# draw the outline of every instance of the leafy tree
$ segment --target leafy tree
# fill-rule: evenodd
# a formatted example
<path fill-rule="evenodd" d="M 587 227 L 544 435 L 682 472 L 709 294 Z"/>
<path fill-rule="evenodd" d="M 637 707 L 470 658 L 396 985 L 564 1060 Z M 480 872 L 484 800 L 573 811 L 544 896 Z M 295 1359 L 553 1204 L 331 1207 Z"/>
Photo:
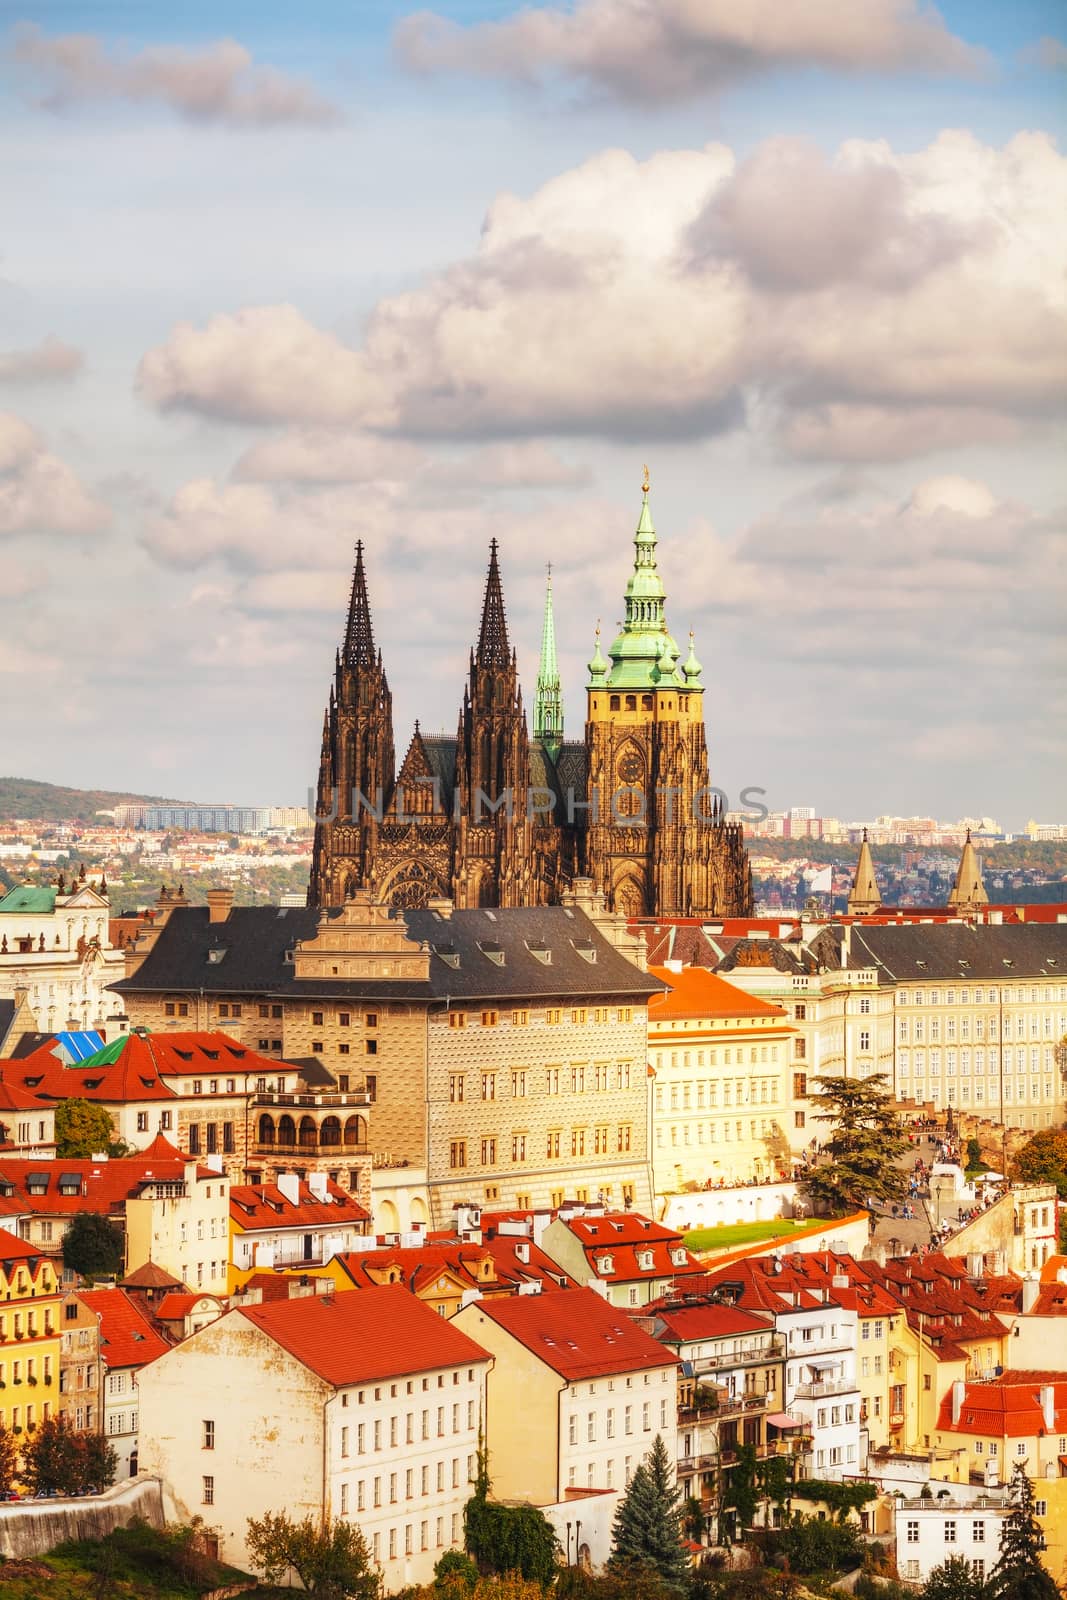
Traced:
<path fill-rule="evenodd" d="M 98 1153 L 106 1153 L 113 1156 L 125 1154 L 127 1150 L 125 1143 L 117 1139 L 110 1115 L 102 1105 L 79 1098 L 58 1101 L 55 1111 L 56 1158 L 86 1159 Z"/>
<path fill-rule="evenodd" d="M 63 1240 L 62 1254 L 64 1266 L 83 1277 L 110 1276 L 121 1272 L 123 1264 L 124 1244 L 122 1232 L 103 1214 L 79 1211 L 72 1219 Z"/>
<path fill-rule="evenodd" d="M 733 1536 L 737 1537 L 744 1528 L 752 1527 L 759 1498 L 756 1483 L 756 1453 L 752 1445 L 743 1445 L 738 1451 L 737 1461 L 729 1475 L 723 1502 L 726 1509 L 732 1513 Z"/>
<path fill-rule="evenodd" d="M 972 1563 L 963 1557 L 954 1554 L 931 1571 L 922 1591 L 922 1600 L 982 1600 L 985 1586 Z"/>
<path fill-rule="evenodd" d="M 378 1600 L 381 1591 L 379 1574 L 371 1570 L 368 1548 L 358 1527 L 349 1521 L 318 1520 L 310 1516 L 296 1523 L 284 1513 L 275 1514 L 267 1512 L 261 1519 L 249 1518 L 246 1542 L 253 1565 L 272 1583 L 279 1583 L 291 1568 L 309 1593 L 331 1600 L 352 1596 L 357 1600 Z"/>
<path fill-rule="evenodd" d="M 75 1431 L 64 1414 L 43 1420 L 24 1446 L 22 1476 L 32 1493 L 81 1494 L 100 1492 L 114 1481 L 117 1460 L 114 1449 L 100 1435 Z"/>
<path fill-rule="evenodd" d="M 858 1565 L 862 1552 L 856 1524 L 798 1516 L 796 1520 L 779 1535 L 780 1547 L 789 1560 L 792 1570 L 801 1573 L 827 1572 L 850 1568 Z"/>
<path fill-rule="evenodd" d="M 514 1574 L 545 1586 L 551 1581 L 557 1569 L 559 1546 L 554 1530 L 540 1509 L 528 1504 L 506 1505 L 489 1499 L 490 1486 L 486 1451 L 480 1448 L 474 1492 L 464 1509 L 465 1547 L 483 1574 Z"/>
<path fill-rule="evenodd" d="M 479 1577 L 477 1564 L 464 1552 L 453 1549 L 444 1552 L 434 1566 L 435 1592 L 452 1597 L 472 1594 Z"/>
<path fill-rule="evenodd" d="M 786 1513 L 789 1507 L 790 1497 L 793 1489 L 794 1467 L 792 1459 L 784 1456 L 773 1456 L 758 1465 L 757 1472 L 757 1479 L 762 1497 L 776 1507 L 780 1513 Z"/>
<path fill-rule="evenodd" d="M 565 1568 L 559 1577 L 553 1595 L 555 1600 L 677 1600 L 678 1591 L 675 1585 L 668 1583 L 650 1566 L 633 1564 L 625 1568 L 609 1569 L 595 1575 L 578 1567 Z"/>
<path fill-rule="evenodd" d="M 1014 1465 L 1010 1488 L 1011 1510 L 1002 1523 L 999 1558 L 990 1575 L 985 1593 L 989 1600 L 1058 1600 L 1059 1592 L 1053 1579 L 1041 1562 L 1039 1553 L 1044 1547 L 1043 1535 L 1034 1513 L 1034 1498 L 1031 1483 L 1022 1463 Z"/>
<path fill-rule="evenodd" d="M 983 1165 L 980 1141 L 976 1137 L 972 1137 L 967 1140 L 966 1149 L 966 1170 L 970 1172 L 978 1169 Z"/>
<path fill-rule="evenodd" d="M 670 1459 L 662 1438 L 657 1434 L 651 1450 L 635 1471 L 628 1488 L 618 1505 L 613 1526 L 613 1548 L 609 1566 L 617 1571 L 635 1564 L 651 1567 L 667 1584 L 682 1588 L 690 1568 L 682 1543 L 680 1491 L 674 1481 Z"/>
<path fill-rule="evenodd" d="M 1059 1199 L 1067 1201 L 1067 1128 L 1061 1129 L 1043 1129 L 1036 1133 L 1019 1152 L 1012 1166 L 1011 1176 L 1025 1183 L 1051 1183 L 1055 1185 Z"/>
<path fill-rule="evenodd" d="M 813 1203 L 826 1206 L 831 1212 L 866 1207 L 871 1200 L 889 1203 L 905 1198 L 909 1177 L 893 1163 L 907 1148 L 907 1140 L 899 1133 L 885 1074 L 876 1074 L 864 1079 L 824 1078 L 816 1080 L 822 1087 L 808 1097 L 819 1107 L 818 1120 L 832 1124 L 831 1135 L 822 1148 L 824 1160 L 806 1175 L 803 1186 Z"/>
<path fill-rule="evenodd" d="M 4 1423 L 0 1420 L 0 1494 L 5 1495 L 10 1492 L 18 1475 L 18 1462 L 19 1452 L 16 1438 L 8 1429 Z"/>

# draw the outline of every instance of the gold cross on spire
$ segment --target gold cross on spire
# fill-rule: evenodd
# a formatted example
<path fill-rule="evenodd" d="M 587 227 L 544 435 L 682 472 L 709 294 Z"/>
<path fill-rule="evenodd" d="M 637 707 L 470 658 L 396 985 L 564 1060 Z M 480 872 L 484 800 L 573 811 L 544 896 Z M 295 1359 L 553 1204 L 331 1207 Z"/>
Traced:
<path fill-rule="evenodd" d="M 643 471 L 643 479 L 642 490 L 644 494 L 648 493 L 650 488 L 649 475 L 649 469 L 647 464 L 644 464 Z"/>

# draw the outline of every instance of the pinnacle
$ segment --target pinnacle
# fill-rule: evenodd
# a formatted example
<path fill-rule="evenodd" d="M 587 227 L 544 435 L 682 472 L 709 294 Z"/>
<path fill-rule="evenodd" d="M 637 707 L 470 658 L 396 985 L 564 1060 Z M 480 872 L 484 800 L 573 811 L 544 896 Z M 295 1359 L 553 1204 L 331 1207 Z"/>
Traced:
<path fill-rule="evenodd" d="M 374 666 L 376 658 L 363 557 L 363 544 L 361 540 L 356 543 L 356 561 L 352 583 L 346 631 L 342 656 L 345 666 Z"/>
<path fill-rule="evenodd" d="M 498 545 L 495 537 L 490 544 L 490 562 L 487 578 L 476 658 L 479 665 L 494 665 L 507 667 L 511 664 L 512 654 L 508 639 L 506 619 L 498 559 Z"/>

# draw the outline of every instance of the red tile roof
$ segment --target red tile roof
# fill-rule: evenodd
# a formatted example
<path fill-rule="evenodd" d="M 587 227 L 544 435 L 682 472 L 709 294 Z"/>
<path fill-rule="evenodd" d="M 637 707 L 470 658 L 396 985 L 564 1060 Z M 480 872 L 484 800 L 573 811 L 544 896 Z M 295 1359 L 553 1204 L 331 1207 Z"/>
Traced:
<path fill-rule="evenodd" d="M 307 1226 L 334 1226 L 344 1223 L 361 1223 L 369 1220 L 369 1214 L 353 1195 L 328 1179 L 326 1186 L 327 1198 L 325 1202 L 316 1199 L 306 1182 L 301 1182 L 298 1190 L 299 1202 L 295 1207 L 276 1184 L 242 1185 L 230 1189 L 230 1217 L 235 1226 L 245 1232 Z"/>
<path fill-rule="evenodd" d="M 4 1062 L 4 1080 L 32 1092 L 38 1102 L 75 1097 L 112 1103 L 142 1102 L 174 1098 L 178 1091 L 166 1079 L 196 1076 L 202 1078 L 277 1075 L 279 1061 L 258 1054 L 223 1032 L 132 1033 L 97 1054 L 114 1054 L 115 1060 L 64 1064 L 53 1054 L 54 1042 L 47 1043 L 22 1060 Z"/>
<path fill-rule="evenodd" d="M 530 1241 L 519 1238 L 495 1238 L 482 1244 L 437 1234 L 432 1242 L 421 1246 L 400 1247 L 388 1246 L 373 1250 L 343 1252 L 336 1258 L 356 1288 L 382 1282 L 382 1275 L 395 1268 L 408 1288 L 417 1294 L 431 1287 L 442 1273 L 448 1273 L 464 1289 L 477 1286 L 485 1294 L 515 1291 L 521 1284 L 535 1282 L 547 1291 L 578 1287 L 547 1254 Z M 516 1247 L 524 1247 L 528 1260 L 520 1260 Z M 484 1271 L 487 1260 L 491 1263 L 491 1274 Z"/>
<path fill-rule="evenodd" d="M 1007 1371 L 989 1382 L 966 1382 L 958 1421 L 952 1421 L 953 1401 L 951 1391 L 942 1399 L 937 1426 L 942 1431 L 1000 1438 L 1037 1437 L 1067 1433 L 1067 1376 L 1061 1371 Z M 1051 1386 L 1054 1397 L 1053 1428 L 1046 1428 L 1041 1401 L 1041 1389 Z"/>
<path fill-rule="evenodd" d="M 220 1297 L 208 1294 L 168 1292 L 154 1309 L 157 1320 L 163 1321 L 185 1319 L 202 1300 L 209 1300 L 221 1307 Z"/>
<path fill-rule="evenodd" d="M 101 1356 L 108 1370 L 142 1366 L 171 1348 L 133 1300 L 121 1289 L 116 1287 L 77 1291 L 77 1296 L 87 1308 L 100 1316 Z"/>
<path fill-rule="evenodd" d="M 39 1113 L 42 1108 L 42 1102 L 36 1095 L 17 1082 L 13 1082 L 4 1075 L 3 1067 L 0 1067 L 0 1112 L 32 1110 Z"/>
<path fill-rule="evenodd" d="M 669 984 L 670 991 L 649 996 L 649 1025 L 676 1018 L 706 1018 L 713 1019 L 735 1017 L 787 1020 L 785 1011 L 779 1006 L 749 994 L 705 967 L 690 966 L 678 971 L 664 967 L 649 966 L 650 974 Z"/>
<path fill-rule="evenodd" d="M 245 1306 L 228 1314 L 246 1318 L 327 1383 L 338 1387 L 483 1362 L 489 1359 L 486 1352 L 470 1338 L 398 1284 L 355 1292 Z"/>
<path fill-rule="evenodd" d="M 659 1338 L 669 1343 L 688 1343 L 694 1341 L 769 1332 L 772 1325 L 765 1319 L 750 1312 L 710 1301 L 699 1305 L 672 1305 L 661 1301 L 642 1309 L 642 1315 L 655 1316 Z"/>
<path fill-rule="evenodd" d="M 594 1290 L 580 1288 L 565 1294 L 527 1295 L 478 1300 L 477 1311 L 503 1329 L 551 1369 L 570 1382 L 600 1376 L 677 1365 L 676 1356 L 631 1322 L 624 1312 L 607 1304 Z"/>
<path fill-rule="evenodd" d="M 979 1340 L 1000 1343 L 1009 1331 L 996 1312 L 1003 1310 L 1013 1313 L 1021 1308 L 1021 1280 L 1012 1274 L 990 1279 L 969 1277 L 965 1258 L 951 1258 L 938 1251 L 923 1256 L 889 1260 L 882 1268 L 872 1261 L 862 1263 L 868 1276 L 883 1287 L 906 1312 L 909 1326 L 919 1333 L 939 1360 L 961 1361 L 967 1358 L 967 1345 Z"/>
<path fill-rule="evenodd" d="M 43 1161 L 0 1157 L 0 1214 L 71 1215 L 83 1210 L 106 1214 L 122 1211 L 127 1199 L 136 1195 L 143 1186 L 154 1181 L 182 1181 L 190 1160 L 162 1137 L 158 1136 L 146 1150 L 115 1159 L 66 1158 Z M 223 1175 L 204 1167 L 196 1167 L 199 1179 L 222 1179 Z"/>
<path fill-rule="evenodd" d="M 684 1248 L 680 1233 L 632 1212 L 609 1212 L 592 1216 L 578 1216 L 556 1220 L 570 1230 L 582 1247 L 588 1264 L 600 1280 L 615 1282 L 636 1282 L 703 1274 L 706 1266 Z M 606 1257 L 612 1260 L 611 1272 L 602 1269 Z M 648 1266 L 642 1264 L 642 1255 L 652 1255 Z M 678 1261 L 673 1260 L 672 1251 L 681 1255 Z"/>
<path fill-rule="evenodd" d="M 5 1262 L 19 1262 L 33 1266 L 38 1264 L 47 1258 L 40 1249 L 27 1243 L 9 1230 L 0 1228 L 0 1271 Z"/>

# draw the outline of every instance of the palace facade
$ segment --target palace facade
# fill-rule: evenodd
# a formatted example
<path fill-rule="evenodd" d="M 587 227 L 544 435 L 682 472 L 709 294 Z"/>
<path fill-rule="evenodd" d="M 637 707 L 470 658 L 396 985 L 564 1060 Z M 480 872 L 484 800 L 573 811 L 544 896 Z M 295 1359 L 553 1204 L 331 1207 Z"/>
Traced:
<path fill-rule="evenodd" d="M 598 638 L 588 670 L 586 723 L 582 740 L 566 740 L 549 586 L 531 740 L 507 623 L 497 545 L 493 540 L 477 643 L 472 651 L 455 738 L 426 736 L 417 726 L 398 771 L 395 762 L 391 696 L 380 650 L 375 646 L 362 543 L 358 547 L 346 628 L 323 725 L 309 906 L 336 907 L 363 890 L 380 903 L 412 910 L 446 898 L 458 909 L 556 904 L 576 878 L 589 878 L 610 909 L 629 915 L 733 916 L 752 910 L 751 876 L 740 826 L 727 822 L 722 803 L 710 788 L 704 722 L 702 669 L 690 640 L 686 659 L 669 633 L 646 480 L 622 629 L 605 658 Z"/>

